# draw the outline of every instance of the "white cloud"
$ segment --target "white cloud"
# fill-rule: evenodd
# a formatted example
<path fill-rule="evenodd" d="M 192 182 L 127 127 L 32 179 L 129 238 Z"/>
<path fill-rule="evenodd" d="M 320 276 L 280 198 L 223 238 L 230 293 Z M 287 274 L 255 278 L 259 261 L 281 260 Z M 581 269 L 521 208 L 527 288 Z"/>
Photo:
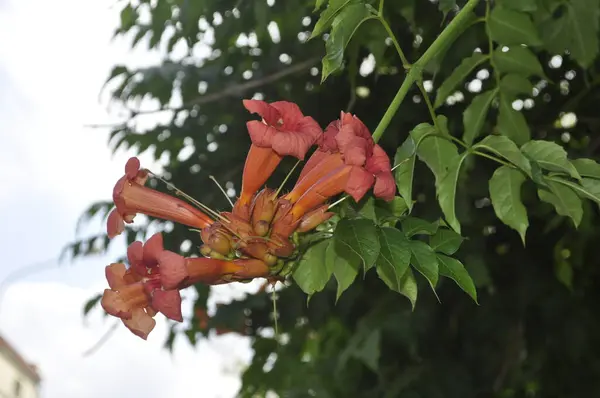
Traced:
<path fill-rule="evenodd" d="M 201 341 L 195 350 L 182 337 L 177 340 L 173 357 L 162 347 L 168 327 L 163 317 L 157 316 L 157 327 L 145 342 L 121 327 L 103 347 L 90 357 L 83 357 L 82 353 L 100 337 L 106 327 L 112 323 L 113 318 L 105 318 L 110 322 L 103 322 L 99 312 L 90 317 L 87 328 L 82 325 L 81 303 L 97 290 L 86 290 L 53 283 L 18 283 L 7 292 L 0 317 L 6 335 L 29 361 L 36 363 L 41 369 L 43 381 L 43 398 L 143 397 L 147 398 L 188 397 L 233 397 L 240 386 L 239 371 L 250 361 L 251 353 L 248 340 L 234 336 L 213 337 L 208 341 Z"/>

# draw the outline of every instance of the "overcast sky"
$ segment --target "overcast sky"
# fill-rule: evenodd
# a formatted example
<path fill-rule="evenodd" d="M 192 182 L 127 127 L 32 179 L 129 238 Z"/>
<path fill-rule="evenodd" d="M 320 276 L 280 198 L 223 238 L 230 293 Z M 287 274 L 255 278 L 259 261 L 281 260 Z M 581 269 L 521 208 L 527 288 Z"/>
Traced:
<path fill-rule="evenodd" d="M 0 0 L 0 226 L 0 247 L 3 257 L 0 267 L 0 281 L 23 266 L 56 258 L 64 244 L 75 237 L 74 225 L 79 215 L 94 200 L 109 198 L 115 181 L 122 173 L 124 162 L 130 154 L 122 153 L 112 156 L 106 146 L 107 131 L 85 129 L 84 124 L 113 122 L 116 117 L 107 113 L 107 105 L 98 100 L 99 91 L 111 67 L 120 61 L 134 66 L 156 62 L 161 56 L 145 52 L 130 53 L 123 42 L 111 42 L 111 36 L 120 16 L 114 0 Z M 42 398 L 75 398 L 136 397 L 153 398 L 184 397 L 233 397 L 239 386 L 239 371 L 251 358 L 250 342 L 234 336 L 217 337 L 201 343 L 195 350 L 182 337 L 178 342 L 173 356 L 161 348 L 166 335 L 166 324 L 159 315 L 157 328 L 145 342 L 121 328 L 103 348 L 91 357 L 83 358 L 82 353 L 97 341 L 110 325 L 96 312 L 85 324 L 81 315 L 82 304 L 88 298 L 105 287 L 104 266 L 125 248 L 117 247 L 111 256 L 59 265 L 51 261 L 45 271 L 18 280 L 0 292 L 0 332 L 25 358 L 39 365 L 43 379 Z M 224 300 L 239 292 L 239 287 L 223 285 L 218 293 Z M 97 232 L 103 227 L 97 224 L 89 232 Z"/>

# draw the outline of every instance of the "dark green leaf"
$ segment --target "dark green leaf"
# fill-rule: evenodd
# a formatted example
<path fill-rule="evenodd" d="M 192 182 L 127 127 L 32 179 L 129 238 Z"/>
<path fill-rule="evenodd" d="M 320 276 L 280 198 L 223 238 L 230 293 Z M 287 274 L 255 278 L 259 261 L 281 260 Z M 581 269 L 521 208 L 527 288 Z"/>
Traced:
<path fill-rule="evenodd" d="M 579 158 L 581 159 L 576 159 L 571 161 L 572 165 L 575 167 L 579 174 L 583 177 L 589 177 L 597 179 L 600 179 L 600 164 L 591 159 L 583 158 Z"/>
<path fill-rule="evenodd" d="M 411 237 L 418 234 L 431 235 L 435 234 L 440 226 L 436 223 L 431 223 L 425 220 L 419 218 L 413 217 L 407 217 L 401 222 L 402 230 L 407 237 Z"/>
<path fill-rule="evenodd" d="M 511 9 L 519 11 L 531 12 L 537 10 L 538 7 L 536 1 L 538 0 L 498 0 L 498 4 Z"/>
<path fill-rule="evenodd" d="M 412 137 L 408 136 L 404 142 L 397 150 L 394 161 L 395 171 L 395 180 L 400 194 L 404 199 L 409 211 L 411 211 L 413 206 L 412 195 L 413 179 L 416 156 L 416 148 L 415 143 Z"/>
<path fill-rule="evenodd" d="M 337 301 L 342 294 L 354 281 L 358 274 L 361 263 L 361 258 L 357 255 L 355 250 L 347 245 L 345 242 L 336 240 L 334 238 L 334 244 L 329 247 L 326 254 L 328 262 L 333 258 L 333 274 L 338 284 L 336 296 Z"/>
<path fill-rule="evenodd" d="M 487 117 L 489 108 L 498 92 L 497 88 L 493 90 L 489 90 L 476 96 L 465 110 L 463 114 L 463 120 L 464 128 L 463 141 L 470 146 L 476 137 L 480 134 Z"/>
<path fill-rule="evenodd" d="M 417 154 L 420 160 L 426 163 L 426 164 L 433 173 L 438 184 L 445 175 L 450 165 L 453 165 L 459 157 L 457 147 L 447 139 L 431 135 L 438 133 L 431 125 L 423 124 L 418 126 L 410 133 L 417 145 Z"/>
<path fill-rule="evenodd" d="M 374 372 L 378 372 L 378 365 L 380 354 L 380 347 L 381 333 L 379 329 L 374 330 L 370 330 L 369 334 L 366 337 L 357 348 L 353 351 L 352 356 L 362 361 L 368 367 Z"/>
<path fill-rule="evenodd" d="M 498 121 L 497 122 L 497 128 L 499 133 L 509 138 L 520 146 L 522 145 L 531 139 L 531 133 L 526 120 L 522 112 L 516 111 L 512 106 L 512 102 L 508 97 L 501 95 L 500 100 Z"/>
<path fill-rule="evenodd" d="M 491 36 L 494 41 L 504 45 L 516 45 L 523 44 L 531 46 L 541 45 L 542 43 L 536 28 L 528 15 L 524 13 L 501 7 L 494 7 L 490 15 L 488 24 Z"/>
<path fill-rule="evenodd" d="M 458 260 L 442 254 L 437 255 L 439 266 L 439 274 L 451 279 L 477 303 L 477 292 L 472 279 L 462 263 Z"/>
<path fill-rule="evenodd" d="M 515 73 L 511 73 L 502 77 L 500 84 L 500 90 L 502 94 L 510 98 L 520 94 L 531 96 L 533 92 L 533 84 L 525 77 L 521 75 Z"/>
<path fill-rule="evenodd" d="M 455 253 L 460 247 L 464 239 L 463 237 L 452 230 L 444 228 L 440 228 L 435 235 L 431 236 L 429 240 L 429 244 L 434 251 L 443 253 L 447 255 L 451 255 Z"/>
<path fill-rule="evenodd" d="M 333 271 L 333 263 L 326 262 L 326 251 L 330 244 L 330 240 L 324 240 L 310 247 L 301 257 L 292 275 L 294 280 L 298 285 L 306 294 L 311 295 L 322 290 L 325 287 L 331 276 Z"/>
<path fill-rule="evenodd" d="M 539 140 L 533 140 L 528 142 L 521 147 L 521 151 L 528 157 L 538 163 L 541 168 L 548 170 L 567 174 L 574 178 L 579 179 L 581 178 L 577 170 L 568 159 L 566 151 L 559 145 L 551 141 Z"/>
<path fill-rule="evenodd" d="M 493 153 L 502 157 L 518 167 L 528 175 L 531 175 L 531 166 L 529 160 L 524 156 L 515 143 L 505 136 L 487 136 L 472 148 L 478 150 L 482 149 Z"/>
<path fill-rule="evenodd" d="M 315 3 L 315 7 L 313 11 L 314 12 L 316 12 L 321 9 L 323 5 L 327 0 L 316 0 Z"/>
<path fill-rule="evenodd" d="M 342 66 L 345 49 L 351 39 L 362 23 L 373 17 L 370 9 L 366 4 L 360 3 L 353 3 L 345 6 L 341 10 L 334 18 L 330 34 L 326 42 L 326 54 L 322 61 L 322 75 L 321 82 L 325 81 L 330 74 L 336 71 Z"/>
<path fill-rule="evenodd" d="M 546 77 L 544 73 L 538 57 L 531 52 L 528 48 L 517 46 L 513 46 L 507 51 L 503 51 L 503 47 L 501 46 L 494 51 L 493 58 L 496 67 L 500 73 L 516 73 L 525 76 L 535 75 L 544 78 Z"/>
<path fill-rule="evenodd" d="M 380 245 L 377 234 L 377 229 L 375 225 L 371 220 L 365 219 L 342 219 L 337 225 L 334 234 L 334 239 L 338 242 L 342 242 L 351 250 L 362 259 L 365 272 L 373 266 L 379 255 Z"/>
<path fill-rule="evenodd" d="M 479 52 L 475 52 L 471 56 L 464 59 L 458 67 L 454 69 L 450 75 L 441 85 L 437 91 L 434 107 L 436 108 L 442 105 L 448 96 L 452 94 L 456 89 L 472 72 L 476 67 L 489 58 L 485 55 Z"/>
<path fill-rule="evenodd" d="M 383 227 L 378 230 L 379 240 L 381 244 L 381 248 L 379 256 L 376 262 L 377 272 L 380 278 L 394 291 L 400 292 L 402 287 L 402 278 L 406 272 L 410 264 L 411 256 L 411 250 L 409 242 L 402 232 L 395 228 Z"/>
<path fill-rule="evenodd" d="M 438 281 L 439 276 L 438 261 L 435 253 L 431 247 L 422 241 L 412 240 L 414 241 L 410 241 L 410 246 L 412 254 L 411 261 L 412 266 L 426 278 L 434 291 Z"/>
<path fill-rule="evenodd" d="M 490 198 L 496 215 L 503 223 L 517 231 L 520 235 L 524 245 L 525 243 L 525 237 L 529 224 L 526 209 L 521 200 L 521 187 L 526 178 L 520 171 L 506 166 L 500 166 L 494 173 L 489 182 L 489 186 Z"/>
<path fill-rule="evenodd" d="M 571 181 L 561 178 L 557 176 L 547 177 L 551 180 L 571 188 L 581 197 L 591 200 L 595 202 L 600 206 L 600 180 L 589 178 L 583 178 L 581 181 L 581 185 Z"/>
<path fill-rule="evenodd" d="M 465 152 L 460 156 L 450 168 L 437 187 L 437 191 L 438 201 L 447 222 L 450 227 L 460 234 L 461 231 L 461 227 L 456 215 L 456 189 L 461 166 L 463 162 L 469 154 L 469 152 Z"/>
<path fill-rule="evenodd" d="M 333 23 L 334 19 L 343 8 L 352 3 L 356 3 L 356 0 L 330 0 L 327 7 L 321 14 L 315 25 L 310 37 L 311 39 L 325 32 Z M 319 10 L 322 6 L 325 0 L 317 0 L 315 8 L 315 12 Z"/>
<path fill-rule="evenodd" d="M 543 201 L 552 204 L 559 215 L 570 217 L 576 227 L 578 227 L 581 221 L 583 213 L 582 203 L 581 200 L 575 191 L 569 187 L 549 179 L 546 182 L 549 190 L 543 189 L 538 189 L 538 197 Z"/>
<path fill-rule="evenodd" d="M 456 0 L 439 0 L 438 6 L 439 10 L 443 13 L 444 17 L 448 14 L 449 11 L 453 10 L 456 6 Z"/>
<path fill-rule="evenodd" d="M 86 302 L 83 309 L 83 315 L 85 316 L 95 307 L 96 307 L 102 298 L 102 294 L 97 294 L 91 298 L 87 301 Z"/>

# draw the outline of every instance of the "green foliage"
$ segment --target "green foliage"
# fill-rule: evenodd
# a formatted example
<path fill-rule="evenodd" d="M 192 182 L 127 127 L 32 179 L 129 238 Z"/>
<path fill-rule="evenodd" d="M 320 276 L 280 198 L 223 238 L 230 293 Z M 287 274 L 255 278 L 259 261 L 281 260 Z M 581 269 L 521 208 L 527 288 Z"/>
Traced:
<path fill-rule="evenodd" d="M 385 1 L 338 0 L 257 2 L 219 1 L 168 1 L 123 3 L 117 35 L 129 36 L 132 47 L 143 45 L 168 53 L 161 64 L 142 68 L 115 66 L 107 80 L 113 101 L 130 110 L 130 121 L 111 130 L 110 148 L 150 153 L 156 159 L 168 154 L 165 174 L 181 189 L 215 209 L 227 209 L 227 202 L 208 188 L 210 174 L 239 193 L 240 179 L 249 142 L 244 126 L 249 116 L 240 103 L 243 97 L 293 101 L 323 126 L 348 108 L 363 120 L 393 159 L 398 194 L 390 204 L 368 197 L 356 204 L 350 198 L 333 208 L 337 215 L 306 238 L 304 250 L 291 264 L 291 284 L 278 293 L 280 337 L 266 338 L 262 331 L 273 326 L 271 300 L 263 291 L 220 307 L 209 328 L 221 323 L 237 331 L 241 326 L 252 338 L 255 355 L 244 375 L 240 396 L 264 396 L 269 390 L 281 396 L 418 396 L 422 397 L 459 396 L 593 396 L 600 388 L 597 306 L 600 275 L 596 248 L 599 237 L 600 167 L 598 161 L 599 11 L 599 0 Z M 198 238 L 180 225 L 165 233 L 165 246 L 186 255 L 197 254 Z M 142 131 L 135 120 L 144 113 L 134 106 L 143 98 L 156 100 L 158 110 L 170 115 L 150 130 Z M 109 243 L 104 234 L 80 239 L 67 247 L 74 257 L 105 251 Z M 82 217 L 82 222 L 107 215 L 111 202 L 97 202 Z M 213 38 L 211 55 L 199 61 L 191 52 L 204 38 Z M 181 330 L 193 344 L 207 332 L 192 322 Z M 128 241 L 145 238 L 148 224 L 138 223 L 125 234 Z M 280 182 L 293 162 L 285 160 L 272 180 Z M 266 26 L 271 21 L 278 26 L 280 40 L 273 40 Z M 209 289 L 199 291 L 196 308 L 205 307 Z M 572 111 L 577 123 L 564 127 L 560 119 Z M 370 74 L 359 67 L 368 56 L 374 63 Z M 176 45 L 188 51 L 182 58 L 170 57 Z M 171 330 L 166 345 L 172 348 L 180 328 Z M 194 245 L 184 253 L 179 245 L 188 238 Z M 178 156 L 185 147 L 194 147 L 190 157 Z M 86 303 L 85 312 L 93 310 L 98 296 Z M 163 228 L 164 223 L 150 218 L 151 225 Z M 417 294 L 424 285 L 434 293 Z M 403 53 L 399 56 L 392 34 Z M 235 43 L 251 36 L 247 44 Z"/>

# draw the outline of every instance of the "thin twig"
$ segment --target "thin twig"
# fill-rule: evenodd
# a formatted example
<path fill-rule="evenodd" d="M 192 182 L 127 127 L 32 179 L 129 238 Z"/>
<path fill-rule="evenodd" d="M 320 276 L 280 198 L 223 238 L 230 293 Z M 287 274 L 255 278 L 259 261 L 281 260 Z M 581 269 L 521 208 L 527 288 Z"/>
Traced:
<path fill-rule="evenodd" d="M 112 326 L 108 329 L 94 345 L 85 351 L 81 356 L 86 357 L 90 356 L 102 347 L 112 336 L 117 329 L 118 325 L 119 325 L 119 321 L 115 321 Z"/>

